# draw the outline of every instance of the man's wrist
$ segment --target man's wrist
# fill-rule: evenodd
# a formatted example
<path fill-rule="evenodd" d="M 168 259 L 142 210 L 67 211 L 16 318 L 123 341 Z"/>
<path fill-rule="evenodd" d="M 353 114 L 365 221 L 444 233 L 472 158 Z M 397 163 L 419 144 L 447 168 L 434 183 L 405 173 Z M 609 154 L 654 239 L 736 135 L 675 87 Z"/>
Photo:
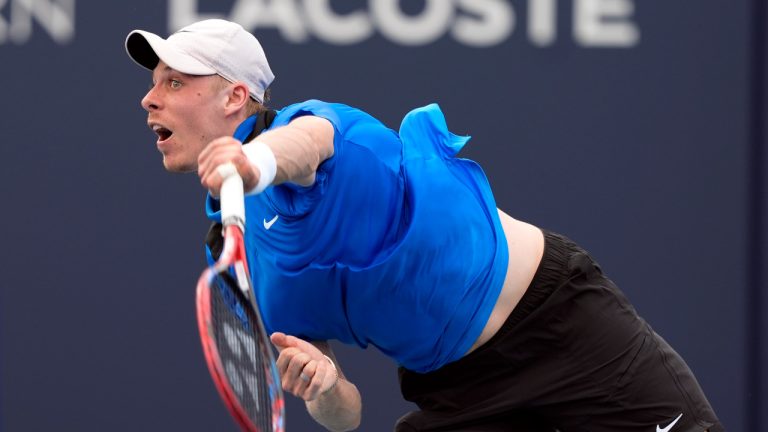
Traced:
<path fill-rule="evenodd" d="M 275 178 L 277 170 L 276 158 L 270 147 L 261 142 L 255 141 L 243 145 L 243 151 L 251 164 L 259 170 L 259 179 L 255 187 L 248 191 L 246 191 L 246 195 L 251 195 L 258 194 L 264 191 L 267 187 L 271 185 Z"/>
<path fill-rule="evenodd" d="M 323 391 L 320 395 L 321 396 L 331 393 L 337 386 L 339 382 L 340 378 L 338 371 L 335 364 L 331 358 L 326 355 L 324 355 L 325 359 L 329 362 L 333 370 L 334 374 L 334 381 L 332 385 L 327 389 Z"/>

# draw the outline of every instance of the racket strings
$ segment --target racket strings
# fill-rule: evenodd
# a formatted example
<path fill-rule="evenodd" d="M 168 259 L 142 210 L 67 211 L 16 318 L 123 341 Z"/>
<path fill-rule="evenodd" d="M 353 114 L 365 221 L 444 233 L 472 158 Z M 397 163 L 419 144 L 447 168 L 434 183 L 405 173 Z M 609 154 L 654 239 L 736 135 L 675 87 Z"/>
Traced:
<path fill-rule="evenodd" d="M 261 431 L 273 431 L 273 423 L 274 391 L 270 390 L 268 379 L 270 361 L 264 351 L 263 342 L 259 344 L 256 319 L 245 298 L 241 293 L 234 280 L 227 273 L 216 276 L 211 295 L 211 311 L 215 342 L 226 377 L 239 403 L 253 424 Z"/>

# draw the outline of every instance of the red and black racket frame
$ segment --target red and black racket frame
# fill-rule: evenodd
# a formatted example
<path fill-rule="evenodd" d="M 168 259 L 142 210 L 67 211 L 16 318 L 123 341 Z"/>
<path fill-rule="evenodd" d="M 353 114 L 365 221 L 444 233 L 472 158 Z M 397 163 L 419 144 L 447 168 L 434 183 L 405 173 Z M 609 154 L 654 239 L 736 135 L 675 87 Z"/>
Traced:
<path fill-rule="evenodd" d="M 220 169 L 225 180 L 221 191 L 222 215 L 224 243 L 222 252 L 216 263 L 204 270 L 197 283 L 197 316 L 202 345 L 209 371 L 216 387 L 230 413 L 241 427 L 248 432 L 284 432 L 284 400 L 271 349 L 271 344 L 266 334 L 260 312 L 251 285 L 246 252 L 244 244 L 244 213 L 242 181 L 233 167 L 227 167 L 226 173 Z M 259 342 L 268 353 L 271 373 L 266 373 L 267 380 L 272 382 L 269 390 L 277 393 L 272 402 L 272 431 L 263 431 L 251 422 L 246 410 L 241 404 L 227 379 L 222 360 L 217 350 L 212 320 L 211 300 L 211 282 L 219 273 L 228 272 L 230 268 L 235 269 L 237 284 L 248 301 L 256 318 L 255 325 Z"/>

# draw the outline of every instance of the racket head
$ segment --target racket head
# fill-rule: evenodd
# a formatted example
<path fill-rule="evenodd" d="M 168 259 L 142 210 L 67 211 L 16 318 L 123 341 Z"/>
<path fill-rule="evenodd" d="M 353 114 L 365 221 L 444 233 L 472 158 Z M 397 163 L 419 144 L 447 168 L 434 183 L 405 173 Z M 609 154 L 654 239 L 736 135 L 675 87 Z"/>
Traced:
<path fill-rule="evenodd" d="M 235 420 L 243 430 L 254 432 L 284 432 L 284 400 L 271 343 L 265 330 L 255 303 L 246 264 L 242 253 L 242 234 L 233 238 L 227 233 L 221 258 L 214 266 L 206 269 L 198 280 L 196 297 L 198 325 L 206 361 L 215 385 L 226 406 Z M 234 229 L 239 231 L 238 227 L 228 227 L 227 231 Z"/>

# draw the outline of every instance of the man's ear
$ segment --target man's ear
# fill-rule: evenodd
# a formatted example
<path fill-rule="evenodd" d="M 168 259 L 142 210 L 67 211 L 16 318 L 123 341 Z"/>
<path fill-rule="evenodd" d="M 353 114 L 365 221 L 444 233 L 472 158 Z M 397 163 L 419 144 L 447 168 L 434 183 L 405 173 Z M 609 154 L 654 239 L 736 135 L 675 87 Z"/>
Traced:
<path fill-rule="evenodd" d="M 227 97 L 225 111 L 228 116 L 242 109 L 247 103 L 250 96 L 248 88 L 243 82 L 235 82 L 232 86 L 227 94 Z"/>

